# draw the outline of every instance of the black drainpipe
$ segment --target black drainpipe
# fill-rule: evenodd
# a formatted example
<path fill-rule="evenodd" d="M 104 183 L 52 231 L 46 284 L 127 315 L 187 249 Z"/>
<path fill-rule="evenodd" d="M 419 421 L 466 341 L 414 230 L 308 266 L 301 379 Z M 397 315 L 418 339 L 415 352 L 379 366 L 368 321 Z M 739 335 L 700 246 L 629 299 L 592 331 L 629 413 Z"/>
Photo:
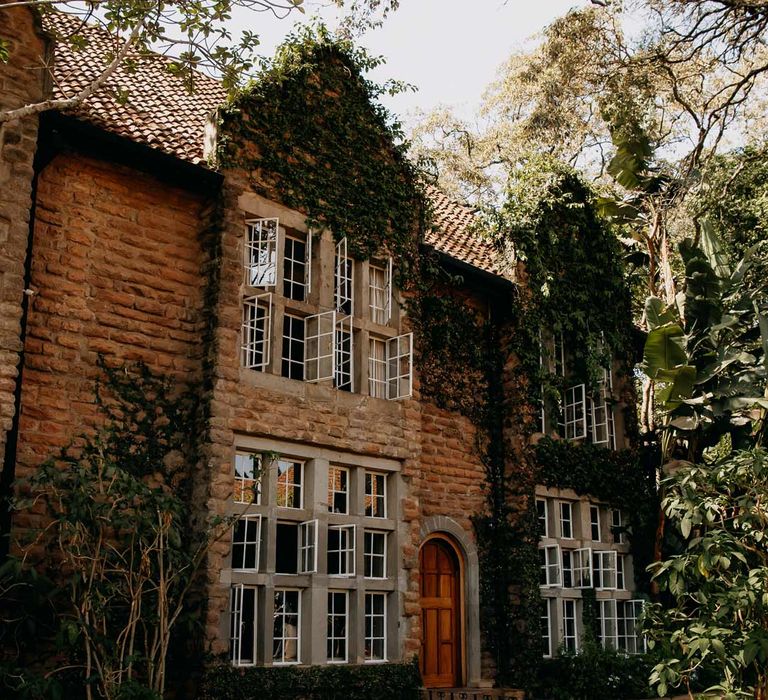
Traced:
<path fill-rule="evenodd" d="M 38 128 L 38 147 L 35 154 L 33 167 L 34 173 L 31 185 L 31 202 L 28 237 L 24 263 L 24 277 L 23 284 L 24 290 L 21 301 L 22 311 L 20 322 L 20 346 L 17 377 L 14 392 L 14 411 L 11 428 L 7 435 L 2 470 L 0 474 L 0 565 L 7 560 L 10 548 L 10 534 L 12 519 L 11 503 L 13 496 L 13 490 L 18 443 L 25 352 L 24 352 L 29 311 L 33 296 L 30 292 L 35 220 L 37 201 L 38 176 L 51 160 L 52 154 L 48 139 L 43 136 L 44 120 L 41 118 Z"/>

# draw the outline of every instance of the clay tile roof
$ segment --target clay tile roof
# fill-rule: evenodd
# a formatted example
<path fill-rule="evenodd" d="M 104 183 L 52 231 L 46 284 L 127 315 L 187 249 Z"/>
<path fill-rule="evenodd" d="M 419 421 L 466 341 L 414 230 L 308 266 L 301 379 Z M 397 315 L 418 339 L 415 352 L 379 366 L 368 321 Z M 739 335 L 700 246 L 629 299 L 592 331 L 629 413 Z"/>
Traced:
<path fill-rule="evenodd" d="M 457 202 L 435 187 L 427 186 L 427 193 L 432 203 L 435 229 L 428 231 L 425 237 L 426 243 L 443 253 L 492 274 L 508 277 L 503 258 L 488 239 L 482 237 L 473 225 L 477 216 L 475 210 Z"/>
<path fill-rule="evenodd" d="M 194 93 L 190 94 L 181 78 L 174 76 L 164 69 L 167 59 L 157 54 L 144 57 L 133 56 L 137 63 L 135 72 L 130 72 L 122 65 L 107 82 L 105 87 L 68 113 L 111 132 L 196 164 L 203 163 L 204 130 L 207 119 L 227 97 L 220 82 L 197 72 Z M 114 49 L 108 34 L 97 27 L 88 27 L 83 32 L 89 41 L 83 50 L 75 51 L 64 40 L 56 45 L 54 64 L 54 97 L 70 97 L 96 78 L 104 62 L 104 54 Z M 76 31 L 80 26 L 79 20 L 63 13 L 52 13 L 45 16 L 45 25 L 61 36 Z M 120 92 L 128 92 L 128 100 L 122 103 L 118 96 Z"/>
<path fill-rule="evenodd" d="M 194 92 L 190 94 L 181 78 L 166 71 L 167 59 L 159 54 L 146 56 L 134 56 L 137 68 L 130 73 L 123 65 L 117 69 L 103 88 L 67 113 L 105 130 L 195 164 L 205 165 L 203 152 L 206 121 L 225 100 L 227 94 L 219 81 L 198 72 Z M 476 216 L 473 210 L 452 200 L 435 187 L 429 187 L 428 194 L 433 201 L 436 229 L 427 233 L 426 243 L 445 254 L 487 272 L 498 275 L 503 275 L 501 258 L 490 243 L 472 230 L 470 225 Z M 106 53 L 115 49 L 108 33 L 98 27 L 88 26 L 82 28 L 78 18 L 61 13 L 49 13 L 43 21 L 54 34 L 63 35 L 77 31 L 87 36 L 87 44 L 82 50 L 75 50 L 65 41 L 56 43 L 53 72 L 54 97 L 71 97 L 97 77 Z M 127 93 L 127 100 L 120 101 L 118 93 Z"/>

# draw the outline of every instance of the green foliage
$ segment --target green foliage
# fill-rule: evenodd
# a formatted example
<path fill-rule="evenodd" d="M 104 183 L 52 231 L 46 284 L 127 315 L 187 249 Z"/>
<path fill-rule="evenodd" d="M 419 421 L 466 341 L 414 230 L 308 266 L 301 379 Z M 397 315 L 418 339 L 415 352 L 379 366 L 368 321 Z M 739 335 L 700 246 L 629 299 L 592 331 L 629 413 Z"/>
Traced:
<path fill-rule="evenodd" d="M 637 586 L 642 590 L 646 589 L 648 584 L 644 569 L 652 561 L 654 536 L 657 521 L 658 501 L 656 490 L 655 464 L 659 458 L 653 452 L 628 450 L 613 451 L 604 447 L 587 443 L 581 444 L 545 437 L 536 444 L 536 454 L 539 471 L 537 482 L 549 487 L 569 488 L 581 495 L 589 495 L 622 510 L 630 519 L 627 534 L 631 545 Z"/>
<path fill-rule="evenodd" d="M 768 240 L 768 158 L 764 147 L 749 146 L 724 155 L 716 156 L 709 165 L 703 185 L 691 205 L 691 209 L 705 213 L 732 259 L 739 259 L 755 244 Z"/>
<path fill-rule="evenodd" d="M 231 101 L 221 114 L 218 160 L 224 168 L 242 167 L 251 174 L 253 188 L 307 215 L 308 224 L 315 228 L 330 228 L 337 240 L 346 235 L 351 255 L 363 260 L 386 250 L 398 260 L 397 270 L 402 282 L 408 278 L 416 261 L 418 234 L 422 229 L 425 209 L 416 171 L 408 159 L 400 127 L 378 101 L 381 92 L 402 89 L 395 84 L 379 87 L 364 77 L 365 72 L 382 62 L 344 40 L 332 37 L 323 26 L 312 29 L 305 27 L 289 37 L 260 77 Z"/>
<path fill-rule="evenodd" d="M 438 407 L 459 412 L 482 423 L 482 415 L 487 399 L 487 374 L 488 352 L 485 341 L 486 330 L 478 312 L 456 295 L 431 293 L 417 296 L 409 307 L 410 318 L 416 333 L 416 359 L 421 380 L 420 389 L 423 396 L 433 401 Z"/>
<path fill-rule="evenodd" d="M 765 263 L 753 257 L 754 249 L 735 265 L 731 266 L 707 220 L 702 220 L 700 244 L 685 239 L 679 248 L 685 267 L 685 291 L 679 294 L 675 304 L 667 306 L 652 296 L 646 303 L 649 331 L 645 345 L 642 368 L 646 375 L 661 384 L 657 393 L 669 429 L 686 442 L 688 459 L 698 462 L 704 449 L 717 444 L 728 433 L 734 445 L 743 446 L 765 430 L 764 420 L 752 411 L 756 408 L 768 408 L 765 392 L 768 375 L 768 303 L 765 298 L 768 285 Z"/>
<path fill-rule="evenodd" d="M 228 665 L 214 666 L 204 674 L 197 700 L 260 700 L 265 697 L 274 700 L 370 700 L 374 698 L 391 698 L 395 700 L 418 700 L 421 683 L 418 667 L 415 662 L 398 664 L 354 665 L 350 666 L 336 665 L 301 667 L 254 667 L 238 669 Z"/>
<path fill-rule="evenodd" d="M 768 538 L 765 526 L 768 521 L 768 454 L 763 448 L 732 453 L 710 466 L 687 465 L 665 481 L 666 497 L 662 500 L 665 513 L 685 543 L 682 553 L 652 565 L 653 579 L 669 594 L 671 606 L 655 605 L 649 610 L 645 627 L 651 646 L 657 647 L 663 660 L 654 668 L 652 681 L 662 696 L 671 688 L 689 685 L 691 678 L 707 667 L 718 672 L 718 682 L 711 689 L 729 700 L 746 697 L 764 697 L 768 687 Z"/>
<path fill-rule="evenodd" d="M 612 650 L 607 650 L 598 645 L 592 645 L 580 653 L 575 653 L 561 648 L 556 658 L 543 661 L 539 670 L 539 682 L 533 696 L 536 700 L 594 700 L 598 698 L 609 698 L 613 700 L 627 700 L 651 696 L 648 680 L 653 662 L 644 655 L 624 655 Z"/>
<path fill-rule="evenodd" d="M 538 332 L 545 331 L 563 334 L 570 351 L 576 375 L 584 378 L 589 385 L 594 385 L 611 355 L 627 358 L 630 346 L 631 311 L 629 294 L 624 279 L 622 249 L 614 233 L 598 215 L 596 198 L 592 190 L 573 169 L 544 157 L 532 158 L 510 181 L 505 205 L 489 218 L 496 242 L 501 249 L 507 249 L 511 244 L 525 267 L 526 280 L 531 293 L 526 302 L 526 332 L 520 336 L 515 349 L 532 379 L 540 375 Z"/>
<path fill-rule="evenodd" d="M 100 696 L 117 700 L 160 698 L 166 683 L 168 661 L 173 654 L 176 630 L 195 621 L 195 613 L 186 607 L 186 596 L 215 530 L 205 531 L 197 542 L 192 530 L 188 479 L 195 456 L 192 435 L 197 434 L 195 392 L 179 390 L 177 384 L 153 374 L 142 366 L 114 369 L 103 366 L 104 382 L 96 392 L 105 422 L 98 432 L 82 436 L 57 457 L 46 460 L 30 478 L 17 484 L 21 496 L 14 507 L 41 515 L 45 528 L 31 533 L 35 539 L 27 546 L 19 583 L 33 576 L 32 565 L 49 567 L 48 578 L 57 583 L 56 595 L 47 603 L 56 616 L 55 633 L 66 660 L 61 666 L 78 676 L 80 688 L 90 684 Z M 42 660 L 56 648 L 42 646 L 37 650 Z M 46 668 L 54 680 L 59 670 Z M 59 663 L 62 659 L 54 657 L 48 663 Z M 39 561 L 41 548 L 46 552 Z"/>

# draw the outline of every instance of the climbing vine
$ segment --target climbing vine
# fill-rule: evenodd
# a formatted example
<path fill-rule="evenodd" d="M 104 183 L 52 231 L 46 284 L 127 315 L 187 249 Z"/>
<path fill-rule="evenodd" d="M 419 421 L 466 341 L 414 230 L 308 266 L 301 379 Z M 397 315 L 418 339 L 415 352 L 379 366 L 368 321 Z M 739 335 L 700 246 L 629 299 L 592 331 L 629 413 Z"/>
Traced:
<path fill-rule="evenodd" d="M 366 72 L 383 62 L 345 40 L 331 35 L 324 26 L 301 27 L 285 41 L 259 77 L 228 104 L 219 114 L 218 165 L 224 168 L 243 168 L 249 173 L 253 190 L 306 214 L 310 228 L 330 228 L 337 240 L 347 237 L 350 255 L 363 260 L 387 250 L 397 260 L 401 286 L 411 277 L 418 253 L 418 234 L 425 225 L 426 209 L 416 170 L 406 156 L 407 147 L 400 126 L 378 100 L 382 93 L 405 89 L 398 82 L 380 86 L 365 78 Z"/>

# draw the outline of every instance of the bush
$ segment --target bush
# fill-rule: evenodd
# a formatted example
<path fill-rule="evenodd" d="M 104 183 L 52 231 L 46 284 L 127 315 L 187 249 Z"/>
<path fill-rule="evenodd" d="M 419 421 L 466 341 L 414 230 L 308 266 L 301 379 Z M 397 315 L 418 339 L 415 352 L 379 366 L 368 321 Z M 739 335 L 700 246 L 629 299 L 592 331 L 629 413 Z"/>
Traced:
<path fill-rule="evenodd" d="M 344 666 L 338 665 L 299 667 L 259 667 L 237 668 L 227 665 L 218 665 L 205 671 L 197 700 L 311 700 L 370 700 L 374 698 L 385 698 L 393 700 L 418 700 L 421 680 L 418 668 L 414 662 L 394 664 L 356 665 Z"/>
<path fill-rule="evenodd" d="M 597 698 L 609 698 L 616 700 L 650 697 L 655 695 L 650 689 L 648 681 L 654 662 L 645 655 L 626 656 L 617 652 L 599 647 L 592 647 L 579 654 L 562 650 L 557 658 L 543 661 L 540 668 L 538 689 L 533 696 L 538 699 L 555 700 L 593 700 Z"/>

